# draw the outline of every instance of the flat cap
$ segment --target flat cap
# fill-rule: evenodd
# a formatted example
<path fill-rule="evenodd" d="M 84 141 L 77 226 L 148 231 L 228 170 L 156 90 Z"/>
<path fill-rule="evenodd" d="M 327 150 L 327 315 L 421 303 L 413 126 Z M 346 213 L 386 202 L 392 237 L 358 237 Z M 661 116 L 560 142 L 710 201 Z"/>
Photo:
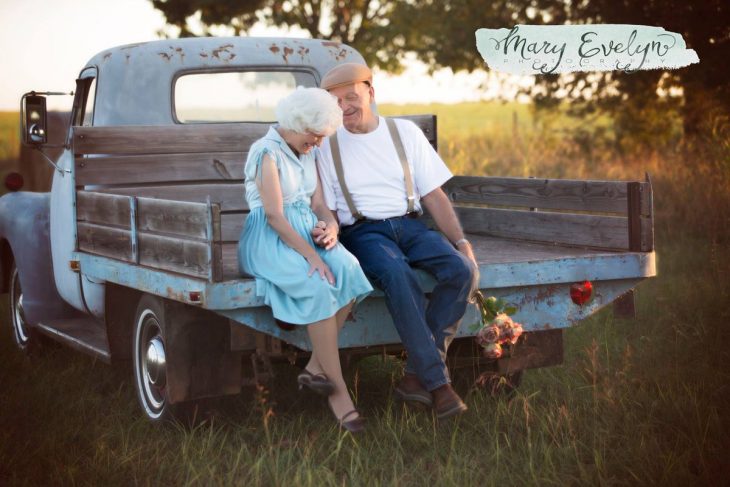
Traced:
<path fill-rule="evenodd" d="M 333 68 L 328 72 L 324 76 L 321 83 L 321 88 L 328 90 L 338 87 L 363 81 L 366 81 L 372 84 L 372 72 L 366 65 L 355 63 L 343 63 Z"/>

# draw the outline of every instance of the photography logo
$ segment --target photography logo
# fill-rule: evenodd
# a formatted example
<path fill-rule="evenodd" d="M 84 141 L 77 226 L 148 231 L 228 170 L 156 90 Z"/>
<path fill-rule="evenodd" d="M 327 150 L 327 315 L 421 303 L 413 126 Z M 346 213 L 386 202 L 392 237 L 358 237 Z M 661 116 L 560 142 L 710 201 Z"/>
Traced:
<path fill-rule="evenodd" d="M 629 72 L 639 70 L 662 69 L 676 69 L 700 62 L 695 50 L 688 49 L 681 35 L 666 31 L 660 27 L 637 25 L 602 24 L 598 25 L 550 25 L 546 26 L 518 25 L 510 29 L 480 29 L 476 31 L 476 42 L 478 51 L 491 69 L 512 74 L 553 74 L 581 71 L 609 71 L 616 70 Z"/>

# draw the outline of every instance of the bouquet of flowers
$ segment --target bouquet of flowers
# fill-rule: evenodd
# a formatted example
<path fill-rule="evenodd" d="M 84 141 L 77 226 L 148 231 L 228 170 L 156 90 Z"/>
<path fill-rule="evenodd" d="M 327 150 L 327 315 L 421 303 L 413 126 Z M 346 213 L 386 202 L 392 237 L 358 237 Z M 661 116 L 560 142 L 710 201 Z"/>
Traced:
<path fill-rule="evenodd" d="M 475 340 L 483 349 L 483 355 L 489 359 L 497 359 L 503 356 L 503 345 L 515 345 L 523 332 L 522 325 L 513 321 L 510 316 L 517 312 L 516 307 L 508 305 L 505 301 L 492 296 L 485 298 L 478 289 L 473 296 L 480 311 L 481 321 L 472 325 L 471 331 L 476 333 Z"/>

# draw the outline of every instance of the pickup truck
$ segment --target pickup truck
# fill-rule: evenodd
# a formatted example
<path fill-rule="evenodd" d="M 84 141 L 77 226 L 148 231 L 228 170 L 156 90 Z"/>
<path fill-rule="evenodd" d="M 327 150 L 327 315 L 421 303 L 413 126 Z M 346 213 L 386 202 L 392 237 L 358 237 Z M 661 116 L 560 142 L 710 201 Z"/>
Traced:
<path fill-rule="evenodd" d="M 110 363 L 131 364 L 135 387 L 143 413 L 153 422 L 173 416 L 199 398 L 239 393 L 243 386 L 273 378 L 272 362 L 305 360 L 311 348 L 305 330 L 277 323 L 256 292 L 253 278 L 238 273 L 236 246 L 248 211 L 243 190 L 243 170 L 249 146 L 272 124 L 275 102 L 298 85 L 317 86 L 325 73 L 339 62 L 364 62 L 360 54 L 346 45 L 327 41 L 274 38 L 205 38 L 156 41 L 113 48 L 95 55 L 78 74 L 70 122 L 59 158 L 52 160 L 54 174 L 50 193 L 14 192 L 0 198 L 0 284 L 10 299 L 8 322 L 18 347 L 27 352 L 49 337 Z M 470 307 L 450 351 L 449 365 L 455 377 L 502 376 L 518 384 L 522 370 L 562 363 L 562 331 L 617 299 L 623 312 L 632 312 L 632 290 L 641 280 L 655 275 L 651 181 L 591 181 L 499 177 L 455 176 L 444 186 L 475 249 L 480 268 L 482 293 L 514 303 L 525 333 L 504 357 L 492 361 L 481 355 L 470 324 L 479 321 L 476 306 Z M 344 363 L 369 354 L 400 354 L 403 350 L 381 293 L 376 292 L 358 306 L 339 338 Z M 21 102 L 21 136 L 23 144 L 43 152 L 48 139 L 44 94 L 29 92 Z M 437 138 L 435 116 L 410 116 L 436 148 Z M 425 293 L 435 284 L 426 273 L 419 275 Z"/>

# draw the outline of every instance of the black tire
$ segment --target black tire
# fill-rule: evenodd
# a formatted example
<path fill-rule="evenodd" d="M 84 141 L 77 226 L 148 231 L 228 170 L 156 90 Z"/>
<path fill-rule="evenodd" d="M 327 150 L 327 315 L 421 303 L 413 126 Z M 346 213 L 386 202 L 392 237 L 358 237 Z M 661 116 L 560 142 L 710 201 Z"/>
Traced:
<path fill-rule="evenodd" d="M 163 299 L 150 295 L 143 295 L 139 301 L 135 315 L 132 358 L 134 386 L 142 411 L 151 422 L 161 422 L 173 420 L 189 424 L 196 404 L 190 402 L 171 404 L 168 398 L 167 387 L 165 333 L 167 318 L 165 311 L 165 303 Z"/>
<path fill-rule="evenodd" d="M 11 267 L 11 275 L 9 285 L 9 304 L 8 308 L 9 318 L 9 322 L 12 328 L 14 341 L 18 349 L 27 354 L 35 353 L 39 348 L 41 344 L 40 337 L 38 333 L 26 319 L 23 310 L 23 295 L 18 270 L 14 262 Z"/>

